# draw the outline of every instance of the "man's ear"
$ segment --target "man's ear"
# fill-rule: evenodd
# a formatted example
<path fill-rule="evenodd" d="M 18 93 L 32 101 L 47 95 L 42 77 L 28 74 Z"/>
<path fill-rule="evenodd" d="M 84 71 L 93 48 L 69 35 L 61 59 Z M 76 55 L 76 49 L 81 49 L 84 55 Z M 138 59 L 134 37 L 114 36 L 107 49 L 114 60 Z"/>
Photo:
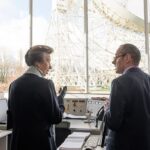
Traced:
<path fill-rule="evenodd" d="M 132 58 L 130 54 L 127 53 L 125 56 L 125 58 L 124 58 L 127 63 L 131 63 L 132 62 Z"/>

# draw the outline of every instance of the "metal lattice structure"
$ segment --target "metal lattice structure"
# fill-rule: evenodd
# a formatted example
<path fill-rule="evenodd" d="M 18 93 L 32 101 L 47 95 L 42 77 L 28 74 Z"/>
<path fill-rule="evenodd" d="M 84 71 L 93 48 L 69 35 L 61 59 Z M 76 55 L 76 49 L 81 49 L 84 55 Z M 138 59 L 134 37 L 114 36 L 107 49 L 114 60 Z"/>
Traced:
<path fill-rule="evenodd" d="M 108 89 L 112 80 L 116 75 L 114 71 L 114 68 L 111 62 L 117 47 L 123 43 L 129 42 L 139 46 L 142 52 L 144 58 L 145 58 L 144 49 L 144 34 L 142 30 L 141 20 L 130 20 L 130 18 L 125 18 L 121 17 L 117 14 L 114 14 L 113 9 L 112 10 L 107 5 L 104 0 L 99 1 L 97 0 L 93 0 L 89 2 L 88 12 L 89 18 L 89 82 L 90 90 L 101 90 Z M 86 80 L 85 69 L 85 36 L 83 24 L 84 15 L 83 12 L 83 1 L 79 0 L 57 0 L 56 7 L 53 12 L 51 18 L 49 26 L 49 30 L 47 35 L 46 44 L 51 45 L 55 50 L 53 59 L 53 67 L 55 71 L 51 72 L 49 76 L 53 79 L 58 86 L 63 85 L 68 85 L 72 91 L 73 90 L 84 91 L 85 87 Z M 121 4 L 116 0 L 117 4 L 125 10 L 129 16 L 129 13 L 126 9 L 127 1 L 123 0 Z M 144 59 L 141 65 L 145 70 L 147 65 L 147 60 Z M 130 27 L 132 24 L 132 28 Z"/>

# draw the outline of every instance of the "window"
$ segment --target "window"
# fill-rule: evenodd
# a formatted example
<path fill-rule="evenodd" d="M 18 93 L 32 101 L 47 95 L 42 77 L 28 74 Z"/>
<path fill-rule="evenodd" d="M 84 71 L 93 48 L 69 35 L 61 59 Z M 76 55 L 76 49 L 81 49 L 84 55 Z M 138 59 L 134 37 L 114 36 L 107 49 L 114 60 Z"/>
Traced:
<path fill-rule="evenodd" d="M 109 89 L 112 79 L 117 76 L 114 71 L 114 67 L 111 62 L 112 62 L 114 54 L 119 45 L 127 42 L 132 43 L 138 46 L 142 53 L 142 60 L 140 65 L 146 72 L 148 69 L 148 63 L 147 54 L 145 54 L 145 44 L 144 21 L 143 1 L 130 0 L 87 0 L 88 4 L 88 43 L 86 43 L 86 35 L 84 31 L 84 0 L 42 0 L 44 1 L 34 0 L 33 3 L 33 32 L 32 45 L 41 44 L 45 44 L 54 48 L 54 52 L 52 55 L 52 64 L 53 68 L 47 77 L 54 80 L 56 87 L 67 85 L 70 93 L 86 93 L 87 75 L 88 77 L 88 93 L 105 93 L 109 92 Z M 0 53 L 0 92 L 7 90 L 10 83 L 12 81 L 23 73 L 26 68 L 24 61 L 24 55 L 30 44 L 29 19 L 29 1 L 24 1 L 14 0 L 13 2 L 8 0 L 1 0 L 0 5 L 0 17 L 1 21 L 0 26 Z M 88 45 L 88 64 L 87 66 L 86 48 Z M 88 67 L 88 76 L 86 73 L 86 67 Z"/>

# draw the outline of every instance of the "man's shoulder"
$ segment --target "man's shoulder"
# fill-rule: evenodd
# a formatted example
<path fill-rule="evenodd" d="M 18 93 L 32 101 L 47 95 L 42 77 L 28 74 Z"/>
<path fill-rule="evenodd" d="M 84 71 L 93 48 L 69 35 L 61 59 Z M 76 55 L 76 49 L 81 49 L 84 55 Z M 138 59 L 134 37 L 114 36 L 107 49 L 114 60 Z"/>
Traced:
<path fill-rule="evenodd" d="M 123 74 L 119 76 L 114 79 L 113 78 L 113 82 L 121 80 L 128 77 L 126 76 L 128 75 Z"/>
<path fill-rule="evenodd" d="M 113 83 L 116 82 L 130 82 L 128 81 L 132 80 L 132 76 L 131 76 L 128 74 L 122 74 L 122 75 L 116 78 L 112 81 Z"/>
<path fill-rule="evenodd" d="M 130 83 L 128 84 L 136 83 L 133 81 L 142 80 L 140 79 L 144 80 L 147 79 L 145 80 L 150 80 L 150 75 L 146 73 L 140 69 L 137 68 L 136 71 L 133 71 L 133 68 L 132 70 L 127 72 L 128 73 L 123 74 L 116 78 L 111 82 L 115 83 L 113 82 L 123 83 L 127 83 L 125 84 Z"/>

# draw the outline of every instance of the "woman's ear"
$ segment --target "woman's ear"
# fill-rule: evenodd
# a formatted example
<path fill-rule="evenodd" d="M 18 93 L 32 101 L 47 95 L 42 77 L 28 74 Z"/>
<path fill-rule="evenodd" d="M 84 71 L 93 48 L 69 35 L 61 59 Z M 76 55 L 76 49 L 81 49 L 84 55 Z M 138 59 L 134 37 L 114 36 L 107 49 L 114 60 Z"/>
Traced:
<path fill-rule="evenodd" d="M 34 66 L 38 68 L 40 68 L 40 63 L 39 62 L 35 62 Z"/>

